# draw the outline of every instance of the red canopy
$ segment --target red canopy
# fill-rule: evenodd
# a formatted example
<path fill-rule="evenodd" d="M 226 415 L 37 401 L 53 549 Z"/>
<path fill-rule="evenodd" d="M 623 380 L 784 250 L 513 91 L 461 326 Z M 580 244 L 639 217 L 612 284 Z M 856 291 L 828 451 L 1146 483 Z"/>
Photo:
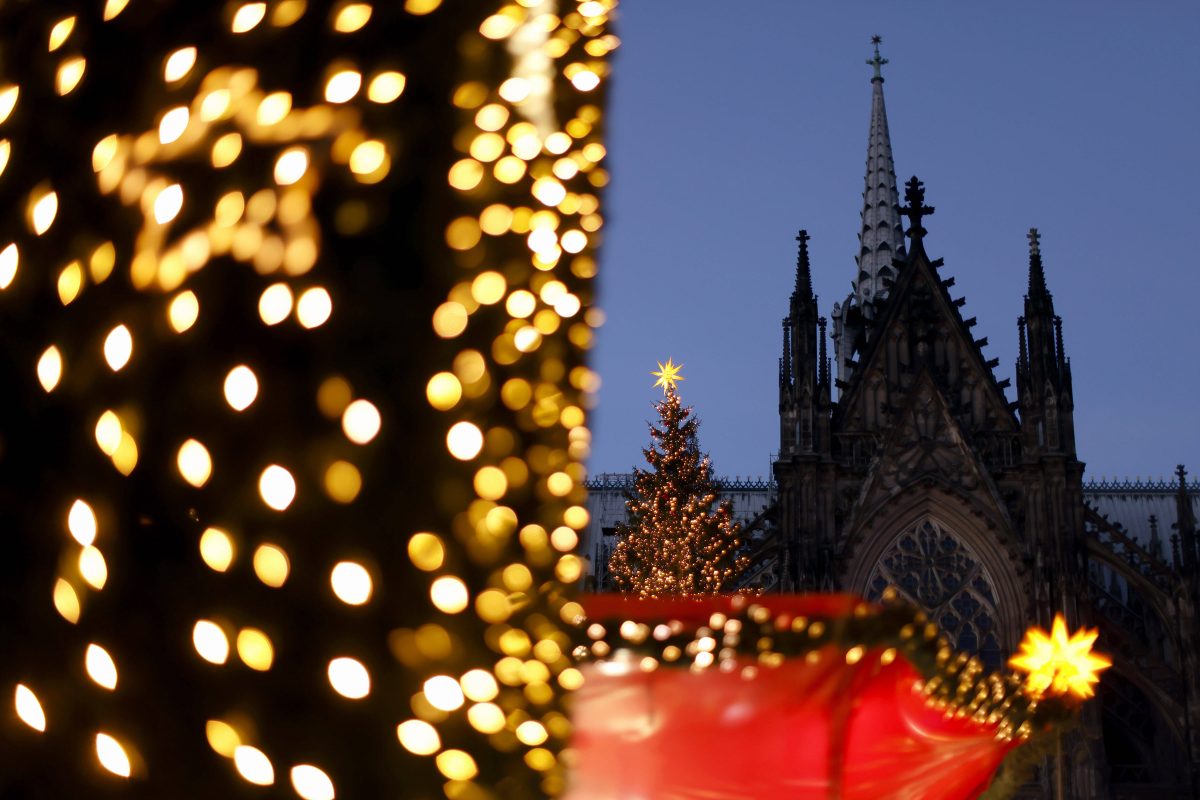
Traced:
<path fill-rule="evenodd" d="M 921 688 L 923 679 L 903 657 L 886 657 L 884 647 L 864 647 L 848 659 L 846 647 L 831 643 L 771 667 L 744 653 L 699 671 L 687 664 L 643 663 L 641 653 L 613 651 L 610 657 L 585 667 L 586 682 L 573 701 L 575 767 L 568 800 L 737 800 L 791 798 L 954 800 L 979 796 L 1014 742 L 996 738 L 996 727 L 932 708 Z M 693 628 L 706 624 L 713 613 L 735 611 L 732 598 L 640 601 L 598 595 L 587 602 L 589 621 L 676 620 Z M 754 598 L 775 617 L 839 618 L 851 616 L 862 601 L 842 595 Z"/>

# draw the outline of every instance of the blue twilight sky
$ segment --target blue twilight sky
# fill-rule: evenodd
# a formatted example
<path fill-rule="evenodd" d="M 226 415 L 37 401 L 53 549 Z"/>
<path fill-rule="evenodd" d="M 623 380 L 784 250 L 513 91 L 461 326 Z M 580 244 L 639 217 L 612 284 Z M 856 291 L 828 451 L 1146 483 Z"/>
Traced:
<path fill-rule="evenodd" d="M 682 395 L 701 417 L 700 441 L 720 475 L 766 475 L 778 445 L 777 360 L 794 271 L 796 230 L 807 227 L 821 313 L 847 294 L 853 277 L 870 105 L 869 37 L 882 35 L 886 101 L 899 183 L 917 173 L 937 214 L 927 220 L 927 249 L 957 281 L 953 294 L 967 297 L 963 315 L 979 317 L 975 335 L 989 337 L 988 356 L 1000 358 L 998 378 L 1012 377 L 1027 269 L 1027 228 L 1040 228 L 1047 276 L 1074 369 L 1078 450 L 1090 477 L 1168 475 L 1180 461 L 1200 472 L 1200 88 L 1200 4 L 1193 0 L 1142 2 L 808 2 L 800 0 L 626 0 L 622 6 L 608 121 L 611 172 L 599 299 L 608 317 L 592 359 L 604 382 L 593 418 L 592 474 L 640 466 L 656 395 L 649 372 L 669 356 L 685 365 Z"/>

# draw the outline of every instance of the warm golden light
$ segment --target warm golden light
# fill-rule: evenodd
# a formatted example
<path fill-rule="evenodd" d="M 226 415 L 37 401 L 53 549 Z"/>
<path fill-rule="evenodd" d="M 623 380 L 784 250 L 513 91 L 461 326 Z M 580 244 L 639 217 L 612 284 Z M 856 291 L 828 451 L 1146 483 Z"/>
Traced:
<path fill-rule="evenodd" d="M 124 475 L 128 476 L 136 466 L 138 458 L 138 452 L 136 442 L 127 431 L 123 431 L 117 449 L 112 455 L 113 463 L 116 469 Z"/>
<path fill-rule="evenodd" d="M 390 103 L 398 99 L 405 89 L 406 81 L 406 76 L 399 72 L 393 71 L 386 71 L 378 74 L 373 77 L 368 87 L 367 96 L 370 101 L 382 104 Z"/>
<path fill-rule="evenodd" d="M 382 142 L 374 140 L 368 140 L 358 145 L 351 153 L 349 164 L 351 171 L 358 175 L 371 175 L 383 167 L 388 154 Z"/>
<path fill-rule="evenodd" d="M 264 502 L 271 508 L 278 511 L 286 510 L 290 506 L 296 495 L 296 484 L 294 478 L 288 470 L 278 465 L 270 465 L 262 472 L 259 482 L 259 492 Z"/>
<path fill-rule="evenodd" d="M 330 317 L 332 310 L 332 301 L 328 291 L 322 287 L 314 287 L 303 292 L 298 299 L 296 306 L 297 317 L 303 328 L 313 329 L 325 323 Z"/>
<path fill-rule="evenodd" d="M 349 657 L 340 657 L 332 660 L 328 666 L 328 678 L 331 685 L 337 693 L 349 699 L 362 699 L 370 693 L 370 676 L 364 665 L 357 660 Z"/>
<path fill-rule="evenodd" d="M 54 221 L 58 210 L 58 200 L 57 193 L 53 191 L 47 191 L 34 201 L 31 208 L 30 217 L 33 229 L 36 235 L 42 235 L 50 228 Z"/>
<path fill-rule="evenodd" d="M 94 546 L 86 546 L 81 550 L 78 560 L 79 571 L 85 582 L 97 591 L 102 590 L 106 583 L 108 575 L 107 565 L 102 553 Z"/>
<path fill-rule="evenodd" d="M 312 765 L 296 765 L 291 769 L 290 776 L 293 787 L 299 796 L 305 800 L 335 800 L 335 791 L 332 781 L 324 771 Z"/>
<path fill-rule="evenodd" d="M 253 29 L 264 19 L 266 11 L 266 2 L 251 2 L 243 5 L 237 9 L 231 23 L 231 29 L 233 33 L 243 33 Z"/>
<path fill-rule="evenodd" d="M 190 117 L 189 109 L 185 106 L 180 106 L 168 110 L 163 116 L 160 122 L 158 132 L 160 143 L 164 145 L 170 144 L 178 140 L 186 130 Z"/>
<path fill-rule="evenodd" d="M 266 95 L 259 104 L 256 115 L 258 124 L 264 126 L 270 126 L 278 123 L 284 119 L 290 111 L 292 106 L 292 97 L 290 93 L 281 91 Z"/>
<path fill-rule="evenodd" d="M 60 272 L 57 283 L 57 288 L 60 300 L 64 306 L 68 305 L 77 298 L 83 286 L 83 269 L 78 261 L 73 261 Z"/>
<path fill-rule="evenodd" d="M 335 16 L 333 26 L 336 31 L 343 33 L 355 32 L 365 26 L 372 16 L 372 7 L 365 3 L 351 3 L 342 7 Z"/>
<path fill-rule="evenodd" d="M 245 365 L 239 365 L 231 370 L 226 376 L 223 388 L 226 401 L 233 409 L 240 412 L 249 407 L 256 399 L 259 387 L 257 379 L 253 371 Z"/>
<path fill-rule="evenodd" d="M 168 307 L 168 320 L 173 330 L 178 333 L 183 333 L 192 327 L 198 319 L 199 309 L 199 304 L 195 293 L 190 290 L 185 290 L 174 297 Z"/>
<path fill-rule="evenodd" d="M 235 750 L 241 743 L 240 737 L 235 729 L 227 723 L 221 720 L 208 720 L 205 727 L 206 737 L 213 750 L 223 757 L 230 758 L 234 755 Z"/>
<path fill-rule="evenodd" d="M 443 751 L 436 756 L 436 763 L 439 770 L 445 777 L 452 781 L 469 781 L 478 774 L 478 769 L 474 760 L 469 754 L 461 750 L 452 749 Z"/>
<path fill-rule="evenodd" d="M 463 461 L 473 459 L 481 451 L 483 443 L 482 433 L 478 427 L 472 423 L 463 421 L 455 424 L 448 432 L 446 439 L 449 452 L 456 458 Z"/>
<path fill-rule="evenodd" d="M 51 346 L 44 351 L 37 362 L 36 371 L 39 382 L 46 392 L 50 392 L 59 384 L 63 371 L 63 361 L 57 346 Z"/>
<path fill-rule="evenodd" d="M 212 460 L 207 448 L 201 443 L 194 439 L 189 439 L 180 446 L 177 455 L 177 467 L 184 480 L 196 488 L 200 488 L 208 481 L 212 471 Z"/>
<path fill-rule="evenodd" d="M 15 107 L 19 96 L 19 86 L 9 85 L 0 90 L 0 123 L 5 122 L 11 114 Z"/>
<path fill-rule="evenodd" d="M 93 643 L 88 646 L 85 656 L 85 668 L 88 675 L 97 685 L 109 690 L 113 690 L 117 687 L 118 678 L 116 665 L 109 653 L 102 647 Z"/>
<path fill-rule="evenodd" d="M 342 561 L 335 565 L 330 576 L 331 585 L 335 595 L 341 601 L 350 605 L 362 605 L 370 599 L 373 588 L 372 580 L 366 568 L 357 562 L 349 561 Z"/>
<path fill-rule="evenodd" d="M 413 535 L 408 544 L 408 552 L 410 559 L 417 568 L 427 572 L 439 569 L 445 561 L 445 548 L 440 538 L 433 534 L 421 532 Z"/>
<path fill-rule="evenodd" d="M 166 59 L 164 65 L 164 79 L 168 84 L 184 79 L 196 63 L 197 49 L 193 45 L 174 50 Z"/>
<path fill-rule="evenodd" d="M 48 42 L 48 52 L 53 52 L 59 49 L 66 41 L 74 30 L 76 21 L 76 17 L 74 15 L 58 20 L 51 29 Z"/>
<path fill-rule="evenodd" d="M 202 533 L 199 543 L 199 548 L 202 559 L 207 566 L 217 572 L 225 572 L 231 565 L 235 556 L 235 549 L 232 539 L 225 531 L 210 526 Z"/>
<path fill-rule="evenodd" d="M 397 726 L 397 735 L 403 747 L 414 754 L 419 755 L 430 755 L 436 753 L 441 747 L 440 738 L 435 728 L 427 722 L 413 719 L 404 722 Z"/>
<path fill-rule="evenodd" d="M 73 624 L 78 622 L 81 612 L 81 607 L 78 595 L 70 583 L 60 577 L 55 583 L 53 591 L 53 603 L 56 610 L 64 619 Z"/>
<path fill-rule="evenodd" d="M 102 17 L 105 22 L 112 20 L 122 12 L 128 4 L 129 0 L 106 0 Z"/>
<path fill-rule="evenodd" d="M 519 741 L 528 746 L 537 746 L 542 744 L 547 740 L 548 735 L 544 727 L 538 722 L 534 720 L 527 720 L 519 725 L 516 731 L 516 734 Z"/>
<path fill-rule="evenodd" d="M 329 465 L 324 476 L 324 486 L 327 493 L 334 501 L 341 503 L 350 503 L 356 498 L 362 488 L 362 477 L 360 471 L 352 464 L 346 461 L 338 460 Z"/>
<path fill-rule="evenodd" d="M 0 251 L 0 290 L 6 289 L 12 282 L 15 277 L 17 271 L 19 260 L 19 252 L 16 243 L 10 243 Z"/>
<path fill-rule="evenodd" d="M 440 610 L 449 614 L 457 614 L 464 610 L 469 604 L 469 597 L 467 588 L 461 580 L 452 576 L 444 576 L 436 579 L 431 585 L 430 594 L 433 604 Z"/>
<path fill-rule="evenodd" d="M 192 639 L 197 652 L 204 660 L 217 665 L 224 665 L 228 658 L 230 648 L 228 639 L 220 626 L 210 620 L 200 620 L 194 624 Z"/>
<path fill-rule="evenodd" d="M 443 0 L 405 0 L 404 5 L 405 12 L 415 15 L 424 15 L 434 12 L 441 4 Z"/>
<path fill-rule="evenodd" d="M 70 508 L 67 521 L 68 530 L 73 538 L 82 546 L 93 545 L 97 534 L 97 521 L 91 506 L 82 499 L 77 499 Z"/>
<path fill-rule="evenodd" d="M 503 82 L 499 88 L 499 93 L 502 98 L 511 103 L 515 104 L 519 104 L 527 99 L 532 91 L 528 80 L 518 77 L 512 77 Z"/>
<path fill-rule="evenodd" d="M 308 150 L 300 146 L 286 149 L 277 159 L 274 170 L 275 182 L 282 186 L 292 185 L 301 179 L 307 170 L 309 161 Z"/>
<path fill-rule="evenodd" d="M 86 60 L 82 57 L 73 57 L 67 59 L 60 65 L 56 74 L 56 92 L 61 96 L 65 96 L 75 89 L 83 78 L 86 68 Z"/>
<path fill-rule="evenodd" d="M 211 160 L 215 168 L 223 168 L 232 164 L 240 155 L 242 147 L 242 136 L 236 132 L 232 132 L 219 137 L 213 144 L 211 152 Z"/>
<path fill-rule="evenodd" d="M 46 722 L 44 711 L 38 699 L 32 690 L 19 682 L 16 686 L 14 699 L 15 707 L 18 717 L 28 726 L 40 732 L 45 732 Z"/>
<path fill-rule="evenodd" d="M 286 554 L 280 547 L 270 544 L 262 544 L 256 550 L 253 557 L 253 568 L 258 578 L 265 584 L 273 588 L 278 588 L 283 586 L 287 579 L 290 571 L 290 565 Z"/>
<path fill-rule="evenodd" d="M 349 102 L 359 91 L 362 84 L 362 74 L 354 70 L 342 70 L 331 76 L 325 86 L 325 97 L 326 101 L 339 104 Z"/>
<path fill-rule="evenodd" d="M 1093 685 L 1099 682 L 1098 672 L 1111 667 L 1111 660 L 1104 655 L 1092 653 L 1092 647 L 1099 634 L 1096 630 L 1081 629 L 1068 637 L 1066 622 L 1062 614 L 1055 614 L 1050 635 L 1036 626 L 1028 629 L 1020 646 L 1020 652 L 1008 661 L 1011 668 L 1027 673 L 1025 684 L 1029 692 L 1035 696 L 1069 694 L 1081 699 L 1091 697 L 1094 693 Z"/>
<path fill-rule="evenodd" d="M 270 761 L 264 753 L 256 748 L 246 745 L 239 745 L 234 751 L 233 757 L 236 769 L 246 781 L 256 785 L 267 786 L 274 784 L 274 770 Z"/>
<path fill-rule="evenodd" d="M 273 646 L 268 636 L 260 630 L 252 628 L 243 628 L 238 634 L 236 641 L 236 647 L 239 657 L 248 667 L 257 671 L 268 671 L 273 663 L 274 653 Z"/>
<path fill-rule="evenodd" d="M 600 77 L 590 70 L 584 69 L 575 73 L 570 79 L 574 87 L 580 91 L 587 92 L 596 88 L 600 82 Z"/>
<path fill-rule="evenodd" d="M 487 734 L 497 733 L 506 727 L 506 719 L 503 711 L 495 704 L 488 702 L 472 705 L 468 710 L 468 720 L 472 727 L 481 732 Z"/>
<path fill-rule="evenodd" d="M 427 384 L 426 395 L 429 402 L 436 410 L 448 410 L 456 406 L 462 396 L 462 386 L 460 380 L 451 372 L 441 372 L 434 375 Z"/>
<path fill-rule="evenodd" d="M 103 733 L 97 733 L 95 741 L 95 748 L 99 762 L 106 770 L 121 777 L 129 777 L 131 773 L 131 764 L 127 753 L 120 743 L 110 735 Z"/>
<path fill-rule="evenodd" d="M 676 388 L 677 383 L 684 380 L 679 374 L 683 364 L 675 365 L 670 357 L 664 366 L 663 362 L 658 362 L 659 371 L 650 374 L 658 379 L 654 385 L 655 388 L 662 387 L 665 394 Z"/>
<path fill-rule="evenodd" d="M 368 444 L 378 433 L 381 426 L 381 417 L 377 408 L 367 400 L 361 399 L 354 401 L 347 406 L 342 416 L 342 429 L 349 440 L 357 444 Z"/>
<path fill-rule="evenodd" d="M 106 362 L 112 371 L 116 372 L 123 368 L 129 361 L 132 355 L 133 341 L 130 331 L 123 323 L 113 328 L 106 337 L 103 346 L 103 350 Z"/>
<path fill-rule="evenodd" d="M 260 297 L 258 308 L 260 317 L 265 324 L 269 326 L 278 324 L 285 320 L 290 314 L 293 306 L 293 293 L 286 283 L 276 283 L 264 290 Z"/>
<path fill-rule="evenodd" d="M 492 673 L 481 669 L 473 669 L 464 674 L 460 680 L 460 684 L 466 697 L 474 702 L 482 702 L 489 701 L 495 698 L 499 691 L 498 685 Z"/>
<path fill-rule="evenodd" d="M 184 198 L 182 188 L 179 184 L 172 184 L 162 189 L 157 195 L 153 205 L 153 213 L 155 221 L 161 225 L 170 222 L 178 215 L 182 208 Z"/>
<path fill-rule="evenodd" d="M 426 699 L 431 705 L 440 710 L 449 712 L 457 709 L 464 704 L 464 696 L 459 682 L 452 677 L 441 675 L 432 677 L 425 681 L 423 685 L 423 691 Z"/>

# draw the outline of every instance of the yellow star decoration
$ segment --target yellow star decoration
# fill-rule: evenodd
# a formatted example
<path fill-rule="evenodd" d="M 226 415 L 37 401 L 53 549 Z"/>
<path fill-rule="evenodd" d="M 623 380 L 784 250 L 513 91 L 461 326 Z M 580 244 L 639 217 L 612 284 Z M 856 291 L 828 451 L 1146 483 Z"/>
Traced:
<path fill-rule="evenodd" d="M 1021 652 L 1008 661 L 1010 667 L 1028 673 L 1025 681 L 1028 691 L 1035 696 L 1073 694 L 1081 699 L 1094 695 L 1093 685 L 1099 681 L 1098 672 L 1111 666 L 1111 660 L 1104 655 L 1091 653 L 1091 649 L 1099 631 L 1082 629 L 1068 637 L 1066 623 L 1062 614 L 1056 614 L 1050 635 L 1038 627 L 1029 628 L 1020 646 Z"/>
<path fill-rule="evenodd" d="M 657 362 L 659 368 L 658 372 L 649 373 L 659 379 L 654 385 L 655 388 L 662 386 L 665 394 L 676 387 L 676 383 L 684 380 L 684 378 L 678 374 L 683 364 L 677 365 L 673 364 L 672 358 L 669 358 L 665 365 L 661 362 Z"/>

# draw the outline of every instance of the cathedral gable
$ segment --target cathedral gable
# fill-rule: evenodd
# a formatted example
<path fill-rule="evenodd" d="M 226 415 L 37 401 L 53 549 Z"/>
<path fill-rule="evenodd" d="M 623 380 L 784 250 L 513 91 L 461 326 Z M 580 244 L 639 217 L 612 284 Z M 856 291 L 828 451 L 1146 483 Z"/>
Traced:
<path fill-rule="evenodd" d="M 885 436 L 878 455 L 872 462 L 858 498 L 851 511 L 848 530 L 862 529 L 898 495 L 913 487 L 939 486 L 967 502 L 976 510 L 1004 523 L 1011 530 L 1011 525 L 997 489 L 989 473 L 973 449 L 929 370 L 921 369 L 908 393 L 905 406 L 896 416 L 896 423 Z"/>
<path fill-rule="evenodd" d="M 981 350 L 987 339 L 976 341 L 969 332 L 974 322 L 964 320 L 947 289 L 954 281 L 942 281 L 921 247 L 915 249 L 911 258 L 899 266 L 899 276 L 887 300 L 877 305 L 879 313 L 872 322 L 859 366 L 855 368 L 835 415 L 834 428 L 846 433 L 886 431 L 894 422 L 894 412 L 904 405 L 919 372 L 928 372 L 945 397 L 950 413 L 971 433 L 995 432 L 1016 434 L 1021 428 L 1002 391 L 1007 382 L 997 382 L 992 370 L 996 363 L 985 358 Z"/>

